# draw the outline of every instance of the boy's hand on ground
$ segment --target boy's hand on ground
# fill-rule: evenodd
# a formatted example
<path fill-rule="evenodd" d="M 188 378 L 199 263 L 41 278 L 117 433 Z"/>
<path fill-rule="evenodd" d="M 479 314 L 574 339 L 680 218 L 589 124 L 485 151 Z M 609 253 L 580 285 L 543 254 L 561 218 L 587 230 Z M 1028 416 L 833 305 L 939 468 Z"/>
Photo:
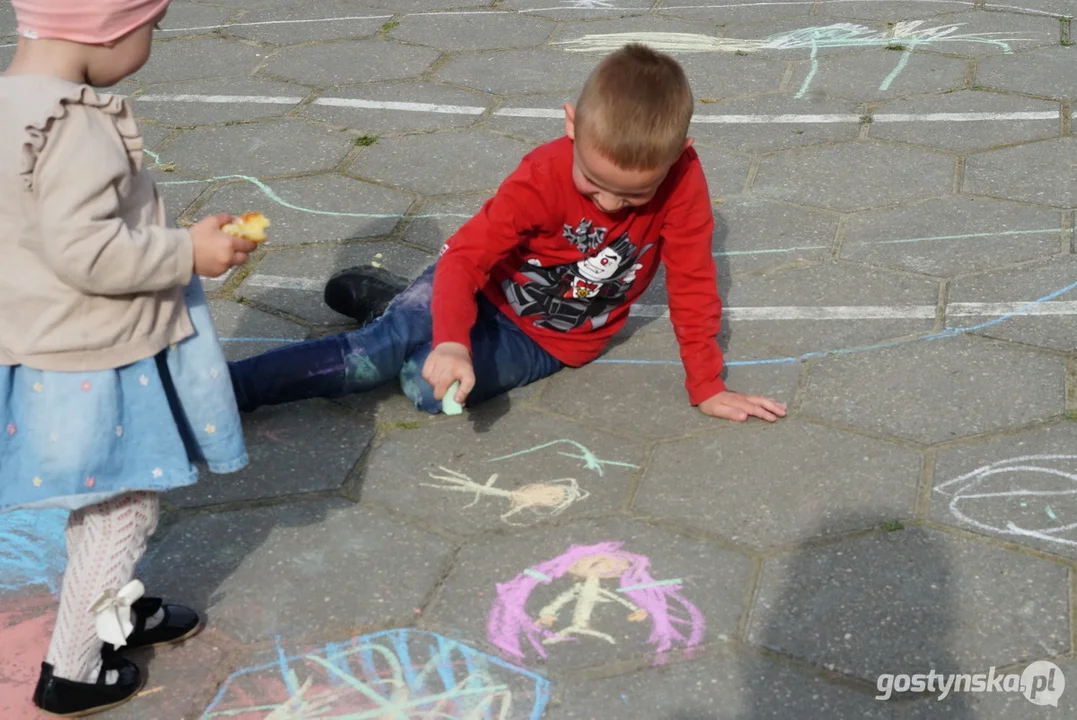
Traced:
<path fill-rule="evenodd" d="M 189 231 L 192 239 L 194 260 L 194 273 L 204 277 L 218 277 L 234 266 L 246 263 L 248 259 L 248 254 L 256 248 L 258 244 L 244 238 L 236 237 L 222 231 L 221 227 L 234 219 L 227 213 L 221 213 L 205 218 L 192 226 Z"/>
<path fill-rule="evenodd" d="M 454 382 L 459 381 L 460 385 L 455 397 L 456 402 L 463 405 L 475 382 L 474 371 L 469 351 L 463 344 L 447 342 L 437 345 L 428 356 L 422 371 L 423 378 L 433 387 L 435 400 L 442 400 L 448 389 Z"/>
<path fill-rule="evenodd" d="M 743 394 L 727 390 L 719 393 L 701 403 L 698 408 L 705 414 L 709 416 L 740 422 L 747 420 L 749 416 L 754 416 L 770 422 L 775 422 L 778 418 L 786 416 L 786 406 L 770 398 L 761 396 Z"/>

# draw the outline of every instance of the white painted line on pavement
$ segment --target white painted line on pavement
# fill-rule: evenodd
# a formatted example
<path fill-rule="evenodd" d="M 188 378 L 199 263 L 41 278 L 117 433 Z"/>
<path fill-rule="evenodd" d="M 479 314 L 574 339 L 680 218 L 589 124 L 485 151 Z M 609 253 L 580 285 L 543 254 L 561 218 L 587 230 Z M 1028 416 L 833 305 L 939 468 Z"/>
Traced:
<path fill-rule="evenodd" d="M 242 284 L 250 286 L 269 289 L 276 289 L 310 291 L 323 291 L 326 280 L 317 280 L 302 278 L 254 274 L 244 280 Z"/>
<path fill-rule="evenodd" d="M 992 121 L 1056 120 L 1060 118 L 1060 111 L 1031 111 L 1027 112 L 992 113 L 981 112 L 912 114 L 884 113 L 873 115 L 873 122 L 969 122 Z M 861 116 L 854 114 L 739 114 L 717 115 L 698 114 L 693 117 L 692 123 L 711 124 L 786 124 L 861 123 Z M 488 109 L 481 106 L 449 105 L 433 103 L 369 100 L 354 98 L 321 97 L 312 102 L 321 106 L 451 114 L 480 115 Z M 221 104 L 268 104 L 297 105 L 303 98 L 286 96 L 212 95 L 179 94 L 175 95 L 148 94 L 135 97 L 136 102 L 173 102 Z M 559 119 L 564 116 L 561 108 L 501 108 L 492 114 L 497 117 Z"/>
<path fill-rule="evenodd" d="M 175 28 L 163 28 L 158 32 L 165 33 L 174 33 L 191 32 L 207 30 L 225 30 L 230 28 L 275 25 L 325 23 L 364 20 L 381 20 L 390 19 L 394 15 L 379 15 L 377 16 L 354 16 L 306 19 L 280 20 L 218 24 L 218 25 Z"/>
<path fill-rule="evenodd" d="M 881 320 L 904 319 L 934 319 L 938 308 L 934 305 L 912 305 L 908 306 L 817 306 L 730 307 L 723 309 L 723 316 L 730 319 L 747 320 Z M 948 303 L 946 314 L 948 318 L 965 317 L 998 317 L 1019 313 L 1023 316 L 1077 316 L 1077 301 L 1048 301 L 1039 303 L 1029 302 L 986 303 Z M 648 318 L 669 317 L 666 305 L 634 305 L 630 311 L 633 316 Z"/>
<path fill-rule="evenodd" d="M 863 306 L 787 306 L 723 307 L 723 317 L 728 319 L 769 321 L 790 320 L 874 320 L 935 319 L 937 310 L 935 305 Z M 1048 301 L 1044 302 L 964 303 L 950 303 L 947 307 L 947 317 L 996 317 L 1018 313 L 1024 316 L 1077 316 L 1077 301 Z M 255 274 L 248 277 L 243 283 L 248 286 L 261 288 L 320 292 L 324 287 L 325 280 Z M 634 304 L 629 311 L 632 316 L 646 318 L 668 318 L 667 305 L 645 304 Z"/>
<path fill-rule="evenodd" d="M 165 102 L 219 104 L 273 104 L 296 105 L 303 101 L 304 97 L 272 96 L 209 95 L 178 94 L 174 95 L 160 94 L 147 94 L 135 97 L 137 102 Z"/>
<path fill-rule="evenodd" d="M 383 109 L 416 112 L 424 112 L 450 114 L 478 115 L 484 113 L 486 108 L 474 106 L 445 105 L 441 104 L 391 101 L 379 101 L 345 98 L 317 98 L 312 104 L 324 106 L 339 107 L 348 107 L 366 109 Z"/>

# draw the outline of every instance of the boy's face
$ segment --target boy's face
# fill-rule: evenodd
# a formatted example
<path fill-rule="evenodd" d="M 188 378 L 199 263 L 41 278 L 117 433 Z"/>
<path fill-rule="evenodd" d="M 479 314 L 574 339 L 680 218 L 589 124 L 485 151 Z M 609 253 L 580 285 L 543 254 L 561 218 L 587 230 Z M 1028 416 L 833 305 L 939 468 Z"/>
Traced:
<path fill-rule="evenodd" d="M 599 210 L 612 215 L 625 209 L 644 205 L 653 198 L 677 158 L 657 168 L 644 170 L 630 170 L 622 168 L 593 148 L 585 139 L 577 140 L 575 124 L 575 108 L 571 105 L 565 105 L 565 132 L 574 142 L 573 180 L 578 191 L 590 199 Z M 685 142 L 685 148 L 689 147 L 693 141 L 689 137 Z"/>

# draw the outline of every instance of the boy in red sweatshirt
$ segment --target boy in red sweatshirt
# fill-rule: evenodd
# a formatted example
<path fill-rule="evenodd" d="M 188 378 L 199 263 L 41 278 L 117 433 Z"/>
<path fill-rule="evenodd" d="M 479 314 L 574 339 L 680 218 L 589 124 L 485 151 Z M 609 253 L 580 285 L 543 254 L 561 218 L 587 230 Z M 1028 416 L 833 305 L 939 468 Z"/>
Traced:
<path fill-rule="evenodd" d="M 695 103 L 684 71 L 672 57 L 633 43 L 606 57 L 590 76 L 575 106 L 565 106 L 565 136 L 531 151 L 483 208 L 448 240 L 438 261 L 408 286 L 375 268 L 355 268 L 336 275 L 326 287 L 326 301 L 335 311 L 369 323 L 358 330 L 277 349 L 231 365 L 233 384 L 241 410 L 313 397 L 333 397 L 372 389 L 395 378 L 418 408 L 437 414 L 446 391 L 458 381 L 455 400 L 472 406 L 567 367 L 579 367 L 598 357 L 628 317 L 630 305 L 647 289 L 661 263 L 665 265 L 670 316 L 680 348 L 690 402 L 708 415 L 738 421 L 754 416 L 774 422 L 787 408 L 773 399 L 729 391 L 722 380 L 723 357 L 717 342 L 721 313 L 711 242 L 714 224 L 708 186 L 687 132 Z"/>

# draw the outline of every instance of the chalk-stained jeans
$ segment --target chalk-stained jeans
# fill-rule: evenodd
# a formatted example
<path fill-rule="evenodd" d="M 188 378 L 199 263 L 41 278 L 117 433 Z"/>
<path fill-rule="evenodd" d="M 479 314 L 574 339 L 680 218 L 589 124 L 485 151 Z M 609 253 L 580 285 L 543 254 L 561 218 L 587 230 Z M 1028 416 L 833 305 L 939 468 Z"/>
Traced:
<path fill-rule="evenodd" d="M 422 368 L 432 348 L 432 300 L 434 265 L 429 268 L 392 301 L 382 316 L 361 329 L 282 347 L 229 365 L 239 410 L 249 412 L 259 407 L 318 397 L 331 398 L 368 391 L 398 378 L 403 392 L 419 409 L 434 414 L 441 412 L 441 403 L 434 398 L 432 386 L 421 377 Z M 478 316 L 471 334 L 472 354 L 476 383 L 466 402 L 470 407 L 553 374 L 564 367 L 480 294 Z"/>

